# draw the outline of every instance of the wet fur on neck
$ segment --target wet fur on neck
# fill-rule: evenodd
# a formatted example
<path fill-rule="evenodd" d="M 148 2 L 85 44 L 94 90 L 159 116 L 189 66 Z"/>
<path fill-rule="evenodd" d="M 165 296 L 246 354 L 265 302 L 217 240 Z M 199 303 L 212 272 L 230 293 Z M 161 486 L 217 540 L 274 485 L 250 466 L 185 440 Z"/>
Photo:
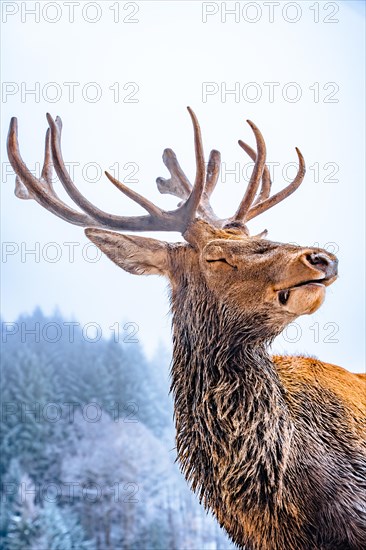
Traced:
<path fill-rule="evenodd" d="M 202 278 L 201 283 L 192 285 L 188 274 L 172 291 L 173 335 L 172 393 L 174 397 L 178 461 L 187 480 L 205 507 L 213 512 L 221 525 L 228 531 L 233 541 L 241 548 L 245 545 L 247 550 L 338 550 L 357 550 L 366 538 L 366 527 L 361 524 L 361 516 L 355 519 L 361 538 L 349 543 L 327 534 L 334 532 L 334 521 L 343 520 L 325 506 L 322 498 L 332 499 L 332 490 L 341 493 L 341 487 L 330 481 L 348 464 L 334 464 L 335 470 L 333 476 L 332 465 L 322 464 L 324 452 L 322 439 L 328 438 L 327 427 L 320 426 L 319 443 L 306 424 L 308 404 L 302 395 L 294 406 L 304 417 L 304 425 L 294 426 L 294 412 L 289 405 L 291 401 L 266 348 L 273 338 L 269 330 L 270 321 L 264 313 L 248 314 L 230 310 L 213 295 Z M 316 529 L 313 520 L 317 513 L 323 514 L 324 534 Z M 340 444 L 342 449 L 349 447 L 350 456 L 356 451 L 348 435 Z M 325 485 L 329 495 L 318 494 L 312 485 L 319 478 L 321 489 Z M 319 453 L 319 467 L 310 460 L 307 465 L 307 452 Z M 358 476 L 364 466 L 352 463 L 352 470 Z M 336 402 L 332 418 L 325 420 L 333 423 L 339 413 Z M 344 511 L 345 524 L 339 528 L 347 533 L 347 515 L 353 512 Z M 328 488 L 322 478 L 328 475 L 330 479 Z M 336 398 L 332 394 L 329 398 L 331 405 Z M 350 542 L 355 530 L 349 529 Z M 325 543 L 328 535 L 334 537 Z M 348 468 L 344 476 L 351 475 Z"/>

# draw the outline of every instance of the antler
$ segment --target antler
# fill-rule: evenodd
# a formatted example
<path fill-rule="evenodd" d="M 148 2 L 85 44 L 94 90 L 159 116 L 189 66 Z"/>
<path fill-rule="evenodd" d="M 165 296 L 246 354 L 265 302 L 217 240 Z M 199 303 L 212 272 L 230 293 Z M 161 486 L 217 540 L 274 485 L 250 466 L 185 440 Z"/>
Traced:
<path fill-rule="evenodd" d="M 238 141 L 239 145 L 244 149 L 255 162 L 254 168 L 247 189 L 235 215 L 226 225 L 230 225 L 244 223 L 252 219 L 280 202 L 293 193 L 299 187 L 303 180 L 305 175 L 305 161 L 299 149 L 295 147 L 299 161 L 299 166 L 297 174 L 294 180 L 285 188 L 271 197 L 270 198 L 271 180 L 269 170 L 265 163 L 266 159 L 266 149 L 264 140 L 261 133 L 254 123 L 249 120 L 247 122 L 251 127 L 255 136 L 257 145 L 257 154 L 251 147 L 241 140 Z M 258 189 L 261 178 L 262 180 L 261 190 L 256 200 L 254 198 Z"/>
<path fill-rule="evenodd" d="M 191 222 L 199 215 L 215 227 L 243 226 L 248 221 L 281 201 L 295 191 L 302 182 L 305 172 L 304 160 L 299 150 L 296 149 L 299 159 L 299 170 L 293 182 L 281 191 L 270 197 L 271 182 L 268 168 L 265 164 L 266 156 L 265 142 L 260 131 L 252 122 L 248 121 L 255 135 L 257 146 L 257 153 L 248 145 L 239 140 L 239 144 L 255 162 L 251 178 L 242 200 L 234 216 L 229 219 L 221 220 L 215 215 L 210 204 L 210 197 L 218 181 L 220 165 L 220 153 L 215 150 L 211 151 L 206 170 L 200 127 L 194 112 L 188 107 L 193 126 L 196 167 L 196 177 L 192 186 L 180 166 L 174 152 L 170 149 L 164 150 L 163 161 L 170 174 L 170 179 L 158 178 L 156 181 L 159 191 L 177 196 L 183 200 L 176 210 L 165 211 L 106 172 L 107 177 L 119 190 L 146 210 L 149 215 L 137 216 L 119 216 L 105 212 L 94 205 L 81 194 L 67 172 L 62 156 L 61 147 L 62 122 L 58 116 L 55 120 L 47 113 L 49 128 L 46 133 L 44 164 L 39 180 L 32 174 L 21 158 L 18 142 L 17 119 L 11 118 L 7 144 L 9 160 L 16 174 L 16 185 L 15 194 L 21 199 L 33 199 L 57 216 L 75 225 L 134 231 L 178 231 L 184 234 Z M 76 211 L 63 202 L 56 193 L 52 184 L 52 165 L 69 196 L 83 212 Z M 255 201 L 255 197 L 261 181 L 261 189 Z"/>
<path fill-rule="evenodd" d="M 8 154 L 10 162 L 17 176 L 16 185 L 16 195 L 21 198 L 33 198 L 44 207 L 63 219 L 77 225 L 86 226 L 95 226 L 113 229 L 140 231 L 178 231 L 184 233 L 189 224 L 195 217 L 203 193 L 205 181 L 204 173 L 205 169 L 202 141 L 198 122 L 193 112 L 189 110 L 193 123 L 196 160 L 196 177 L 194 185 L 189 190 L 188 196 L 183 204 L 173 211 L 164 211 L 136 192 L 130 189 L 107 173 L 106 174 L 110 181 L 127 196 L 139 204 L 147 211 L 149 215 L 128 217 L 109 214 L 96 207 L 81 194 L 71 179 L 66 169 L 61 152 L 61 137 L 62 123 L 58 116 L 55 121 L 48 113 L 47 118 L 50 127 L 46 135 L 46 147 L 44 167 L 40 179 L 35 178 L 23 161 L 20 154 L 17 136 L 17 121 L 15 117 L 11 120 L 8 138 Z M 53 189 L 51 182 L 51 155 L 56 172 L 65 189 L 74 202 L 83 210 L 85 214 L 75 211 L 58 198 Z"/>

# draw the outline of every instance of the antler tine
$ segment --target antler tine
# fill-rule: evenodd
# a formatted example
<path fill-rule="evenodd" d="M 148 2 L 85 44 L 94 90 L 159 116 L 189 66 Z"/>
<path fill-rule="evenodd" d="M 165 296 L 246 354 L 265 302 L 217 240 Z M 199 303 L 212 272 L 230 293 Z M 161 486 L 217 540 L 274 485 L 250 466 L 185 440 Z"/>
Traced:
<path fill-rule="evenodd" d="M 163 211 L 158 207 L 146 198 L 131 189 L 115 178 L 105 170 L 105 174 L 110 181 L 122 192 L 131 199 L 137 203 L 141 206 L 152 216 L 158 217 L 163 215 Z"/>
<path fill-rule="evenodd" d="M 163 161 L 171 176 L 169 180 L 159 176 L 156 180 L 158 190 L 163 194 L 169 194 L 174 195 L 182 199 L 187 199 L 192 190 L 192 186 L 180 166 L 176 156 L 172 149 L 165 149 L 163 153 Z"/>
<path fill-rule="evenodd" d="M 205 164 L 202 140 L 201 131 L 196 115 L 190 107 L 186 107 L 189 113 L 193 124 L 194 134 L 194 140 L 196 163 L 196 175 L 194 184 L 191 192 L 186 202 L 182 206 L 186 212 L 188 223 L 193 220 L 197 211 L 204 191 L 205 179 Z"/>
<path fill-rule="evenodd" d="M 280 191 L 274 195 L 259 203 L 253 206 L 250 210 L 247 216 L 247 222 L 282 201 L 294 192 L 301 184 L 304 178 L 306 170 L 305 163 L 304 159 L 299 149 L 296 146 L 296 151 L 298 156 L 299 162 L 299 166 L 297 174 L 294 180 L 285 188 Z"/>
<path fill-rule="evenodd" d="M 19 192 L 19 185 L 23 191 L 27 190 L 28 196 L 23 198 L 34 198 L 37 202 L 57 216 L 76 225 L 83 226 L 89 225 L 94 226 L 95 224 L 94 220 L 88 216 L 72 209 L 62 202 L 43 185 L 38 179 L 34 177 L 25 164 L 20 154 L 18 140 L 18 127 L 17 120 L 14 116 L 11 120 L 8 134 L 7 145 L 8 156 L 11 164 L 17 176 L 16 183 Z"/>
<path fill-rule="evenodd" d="M 269 170 L 266 164 L 265 164 L 263 169 L 262 182 L 261 188 L 259 194 L 257 198 L 252 205 L 258 204 L 257 203 L 261 202 L 269 197 L 272 183 Z M 240 146 L 250 157 L 255 162 L 257 155 L 253 148 L 241 140 L 238 141 Z"/>
<path fill-rule="evenodd" d="M 44 162 L 40 178 L 40 182 L 48 188 L 50 193 L 58 199 L 53 187 L 52 182 L 52 160 L 50 146 L 50 132 L 47 128 L 45 140 L 45 145 Z M 35 197 L 27 188 L 20 179 L 18 175 L 16 178 L 15 194 L 18 198 L 25 199 L 35 199 Z"/>
<path fill-rule="evenodd" d="M 172 149 L 165 149 L 163 153 L 163 161 L 171 176 L 168 180 L 160 176 L 156 180 L 158 190 L 163 194 L 170 194 L 178 197 L 184 201 L 188 198 L 192 190 L 192 186 L 187 177 L 180 166 L 176 156 Z M 220 159 L 220 153 L 217 151 L 211 151 L 209 162 L 207 167 L 205 188 L 197 211 L 208 221 L 213 223 L 218 220 L 211 207 L 208 200 L 216 184 L 219 173 Z"/>
<path fill-rule="evenodd" d="M 254 133 L 257 145 L 257 153 L 254 168 L 247 188 L 243 198 L 233 218 L 233 221 L 241 222 L 245 222 L 247 214 L 252 204 L 260 183 L 265 165 L 266 155 L 266 146 L 263 137 L 261 133 L 254 123 L 249 120 L 247 121 Z"/>
<path fill-rule="evenodd" d="M 53 191 L 52 179 L 53 169 L 53 165 L 51 152 L 50 135 L 50 129 L 48 128 L 46 132 L 44 162 L 41 174 L 41 179 L 45 181 Z"/>
<path fill-rule="evenodd" d="M 20 179 L 19 176 L 16 176 L 14 193 L 16 197 L 21 199 L 23 200 L 27 200 L 34 199 L 33 195 L 31 194 L 27 188 Z"/>
<path fill-rule="evenodd" d="M 212 150 L 209 157 L 206 174 L 205 192 L 208 198 L 211 196 L 216 186 L 218 179 L 220 170 L 221 156 L 220 152 L 216 150 Z"/>

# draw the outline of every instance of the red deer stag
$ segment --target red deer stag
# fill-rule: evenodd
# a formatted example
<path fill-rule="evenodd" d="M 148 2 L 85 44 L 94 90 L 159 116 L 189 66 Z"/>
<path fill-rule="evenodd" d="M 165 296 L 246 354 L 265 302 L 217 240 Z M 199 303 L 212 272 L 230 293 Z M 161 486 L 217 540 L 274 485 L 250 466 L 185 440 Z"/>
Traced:
<path fill-rule="evenodd" d="M 16 195 L 22 199 L 34 199 L 52 213 L 73 224 L 87 227 L 85 234 L 112 260 L 129 273 L 166 275 L 170 281 L 174 347 L 171 375 L 174 398 L 177 452 L 183 474 L 205 507 L 211 510 L 236 544 L 249 550 L 353 550 L 366 548 L 366 496 L 365 385 L 363 377 L 311 357 L 269 355 L 268 346 L 283 329 L 298 316 L 315 312 L 323 302 L 326 288 L 337 279 L 337 258 L 325 250 L 267 241 L 264 233 L 251 237 L 245 223 L 286 198 L 300 186 L 305 174 L 304 160 L 298 149 L 299 167 L 294 182 L 270 197 L 271 185 L 263 137 L 255 125 L 248 121 L 256 140 L 257 152 L 240 140 L 239 145 L 254 161 L 253 174 L 235 215 L 228 219 L 218 219 L 210 205 L 210 198 L 219 177 L 220 152 L 212 150 L 206 169 L 199 125 L 194 113 L 188 109 L 193 123 L 196 166 L 195 183 L 191 185 L 170 148 L 164 151 L 163 160 L 170 174 L 170 179 L 157 178 L 159 192 L 178 196 L 182 202 L 174 211 L 164 211 L 108 174 L 108 178 L 117 188 L 147 211 L 147 215 L 128 217 L 109 214 L 92 205 L 77 189 L 66 170 L 61 153 L 61 120 L 48 117 L 44 166 L 40 180 L 34 177 L 21 159 L 17 139 L 17 120 L 12 118 L 8 140 L 8 156 L 16 175 Z M 152 239 L 108 231 L 104 228 L 134 231 L 180 231 L 186 242 L 173 244 Z M 68 194 L 83 212 L 72 209 L 57 196 L 51 181 L 52 165 Z"/>

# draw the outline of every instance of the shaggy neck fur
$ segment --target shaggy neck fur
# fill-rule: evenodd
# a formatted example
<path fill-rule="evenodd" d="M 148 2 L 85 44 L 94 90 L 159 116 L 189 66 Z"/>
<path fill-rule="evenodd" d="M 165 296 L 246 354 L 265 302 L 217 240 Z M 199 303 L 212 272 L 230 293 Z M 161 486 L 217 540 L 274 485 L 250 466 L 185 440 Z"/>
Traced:
<path fill-rule="evenodd" d="M 267 329 L 269 319 L 260 315 L 250 318 L 228 309 L 215 298 L 202 280 L 200 285 L 190 283 L 189 279 L 180 284 L 172 296 L 174 352 L 172 370 L 172 391 L 174 395 L 178 458 L 185 476 L 204 504 L 214 512 L 222 526 L 229 530 L 234 541 L 242 541 L 245 536 L 243 523 L 237 521 L 237 514 L 251 514 L 254 508 L 262 514 L 276 514 L 275 508 L 281 503 L 283 478 L 293 429 L 283 395 L 283 390 L 274 367 L 266 349 L 269 336 Z"/>

